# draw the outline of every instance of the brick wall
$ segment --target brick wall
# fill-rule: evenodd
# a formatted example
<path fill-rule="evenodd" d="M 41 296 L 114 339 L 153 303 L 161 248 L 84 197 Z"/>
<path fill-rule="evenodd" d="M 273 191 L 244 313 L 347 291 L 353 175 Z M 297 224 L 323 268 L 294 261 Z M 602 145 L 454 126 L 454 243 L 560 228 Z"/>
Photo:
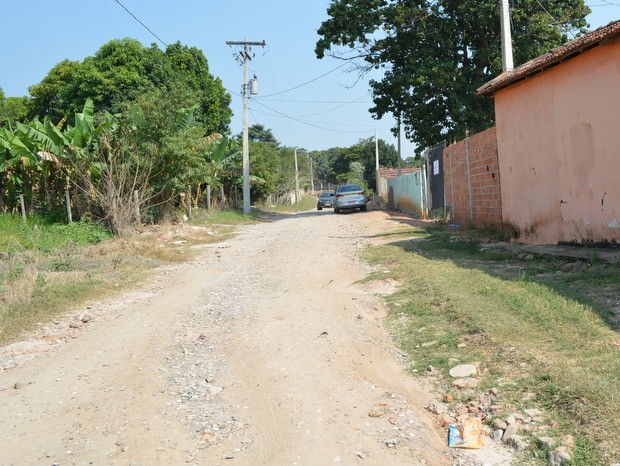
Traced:
<path fill-rule="evenodd" d="M 445 201 L 453 223 L 478 227 L 487 226 L 501 228 L 502 222 L 500 179 L 496 133 L 496 129 L 492 128 L 447 147 L 443 153 Z"/>

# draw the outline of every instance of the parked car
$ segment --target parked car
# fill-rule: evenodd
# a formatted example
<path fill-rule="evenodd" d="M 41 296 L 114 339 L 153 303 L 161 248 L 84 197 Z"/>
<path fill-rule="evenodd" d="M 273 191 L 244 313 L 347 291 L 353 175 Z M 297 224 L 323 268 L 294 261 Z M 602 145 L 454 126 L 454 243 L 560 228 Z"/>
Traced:
<path fill-rule="evenodd" d="M 320 194 L 317 201 L 317 210 L 321 210 L 325 207 L 326 208 L 331 208 L 334 206 L 334 202 L 333 204 L 335 194 L 334 191 L 325 191 Z"/>
<path fill-rule="evenodd" d="M 359 209 L 362 211 L 367 211 L 367 197 L 363 188 L 358 184 L 345 184 L 337 187 L 335 192 L 334 207 L 334 212 L 338 213 L 343 210 L 347 209 Z"/>

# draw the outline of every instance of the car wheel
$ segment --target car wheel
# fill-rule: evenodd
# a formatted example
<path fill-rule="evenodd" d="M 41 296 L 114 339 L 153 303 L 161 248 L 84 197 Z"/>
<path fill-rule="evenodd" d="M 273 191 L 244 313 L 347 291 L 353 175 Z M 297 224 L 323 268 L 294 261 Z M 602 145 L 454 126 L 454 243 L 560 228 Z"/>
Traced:
<path fill-rule="evenodd" d="M 363 211 L 367 211 L 367 206 L 365 205 L 361 207 L 360 210 Z"/>
<path fill-rule="evenodd" d="M 339 209 L 334 207 L 334 213 L 338 214 L 339 213 Z"/>
<path fill-rule="evenodd" d="M 317 210 L 321 211 L 322 209 L 322 207 L 318 207 L 317 205 Z"/>

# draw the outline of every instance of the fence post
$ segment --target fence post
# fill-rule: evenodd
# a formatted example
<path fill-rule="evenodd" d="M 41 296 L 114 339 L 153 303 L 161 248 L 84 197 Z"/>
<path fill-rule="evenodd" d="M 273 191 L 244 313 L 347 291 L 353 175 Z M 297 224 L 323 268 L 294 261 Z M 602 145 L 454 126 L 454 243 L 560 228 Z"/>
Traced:
<path fill-rule="evenodd" d="M 188 187 L 187 198 L 187 205 L 186 207 L 188 219 L 192 219 L 192 191 L 191 186 Z"/>
<path fill-rule="evenodd" d="M 138 190 L 134 190 L 133 194 L 134 196 L 135 209 L 135 213 L 136 221 L 138 225 L 141 225 L 141 216 L 140 209 L 139 194 Z"/>
<path fill-rule="evenodd" d="M 466 158 L 467 188 L 468 192 L 469 212 L 470 224 L 473 224 L 473 204 L 471 186 L 470 162 L 469 151 L 469 145 L 468 141 L 469 137 L 469 131 L 466 131 L 465 147 L 466 151 Z"/>
<path fill-rule="evenodd" d="M 26 213 L 25 208 L 24 197 L 21 193 L 19 196 L 21 213 L 22 217 L 22 221 L 25 225 L 26 221 Z"/>
<path fill-rule="evenodd" d="M 450 220 L 453 224 L 455 222 L 454 217 L 454 192 L 453 175 L 453 171 L 452 162 L 453 154 L 449 154 L 449 169 L 450 191 L 451 198 L 450 205 Z"/>
<path fill-rule="evenodd" d="M 67 215 L 67 220 L 70 225 L 72 222 L 72 212 L 71 207 L 70 194 L 68 190 L 66 190 L 65 193 L 65 200 Z"/>

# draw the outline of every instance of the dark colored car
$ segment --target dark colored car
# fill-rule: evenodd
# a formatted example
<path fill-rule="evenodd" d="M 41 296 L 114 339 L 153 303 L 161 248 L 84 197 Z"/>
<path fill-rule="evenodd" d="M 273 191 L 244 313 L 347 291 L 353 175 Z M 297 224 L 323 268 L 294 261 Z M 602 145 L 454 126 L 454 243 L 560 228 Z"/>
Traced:
<path fill-rule="evenodd" d="M 338 213 L 343 210 L 348 209 L 359 209 L 362 211 L 367 211 L 367 197 L 363 188 L 358 184 L 349 184 L 336 187 L 334 205 L 334 212 Z"/>
<path fill-rule="evenodd" d="M 321 210 L 325 207 L 326 208 L 331 208 L 334 206 L 334 202 L 333 204 L 335 193 L 332 191 L 325 191 L 319 195 L 317 202 L 317 210 Z"/>

